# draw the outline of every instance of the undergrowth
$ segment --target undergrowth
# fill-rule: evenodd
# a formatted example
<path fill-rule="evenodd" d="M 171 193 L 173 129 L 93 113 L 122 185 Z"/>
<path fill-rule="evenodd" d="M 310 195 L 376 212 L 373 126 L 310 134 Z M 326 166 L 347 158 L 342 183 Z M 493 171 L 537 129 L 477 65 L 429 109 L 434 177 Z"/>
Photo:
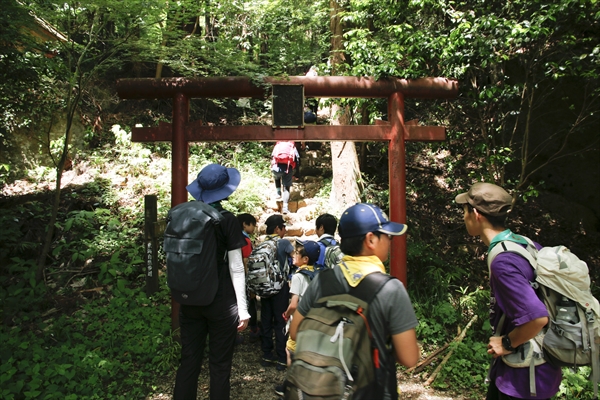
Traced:
<path fill-rule="evenodd" d="M 164 276 L 161 270 L 159 291 L 149 297 L 145 291 L 143 224 L 143 194 L 157 194 L 162 213 L 166 213 L 170 204 L 169 163 L 145 146 L 131 143 L 127 132 L 117 126 L 112 131 L 118 139 L 114 148 L 97 150 L 87 158 L 85 167 L 90 177 L 84 184 L 63 189 L 55 235 L 42 284 L 35 281 L 36 259 L 50 211 L 51 194 L 44 192 L 28 195 L 13 204 L 6 202 L 0 209 L 0 259 L 4 265 L 0 272 L 0 310 L 2 321 L 0 332 L 0 399 L 121 399 L 144 398 L 154 391 L 157 376 L 167 376 L 175 371 L 179 357 L 179 345 L 171 336 L 170 299 Z M 192 146 L 190 181 L 204 165 L 214 161 L 239 168 L 245 179 L 226 205 L 235 212 L 259 212 L 264 201 L 261 196 L 267 174 L 258 171 L 268 171 L 268 162 L 257 162 L 267 151 L 254 144 L 229 147 L 237 155 L 232 158 L 223 145 Z"/>

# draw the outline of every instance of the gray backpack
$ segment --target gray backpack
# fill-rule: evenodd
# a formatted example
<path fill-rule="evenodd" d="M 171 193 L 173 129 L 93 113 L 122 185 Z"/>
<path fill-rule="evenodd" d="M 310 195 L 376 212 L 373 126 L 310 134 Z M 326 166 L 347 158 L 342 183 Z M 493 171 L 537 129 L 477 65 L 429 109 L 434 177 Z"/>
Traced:
<path fill-rule="evenodd" d="M 180 204 L 172 208 L 168 213 L 163 246 L 166 256 L 167 274 L 167 282 L 174 300 L 181 304 L 190 305 L 208 305 L 213 301 L 218 288 L 219 264 L 217 258 L 221 257 L 225 261 L 227 254 L 217 255 L 217 242 L 222 235 L 220 224 L 223 218 L 220 212 L 209 205 L 199 201 L 193 201 Z"/>
<path fill-rule="evenodd" d="M 269 297 L 278 293 L 287 282 L 287 264 L 280 267 L 277 256 L 277 248 L 279 237 L 268 237 L 265 241 L 254 247 L 248 259 L 247 289 L 257 295 L 263 297 Z"/>
<path fill-rule="evenodd" d="M 325 251 L 324 262 L 324 267 L 332 268 L 337 265 L 341 263 L 343 258 L 344 254 L 341 250 L 339 244 L 335 244 L 327 247 Z"/>
<path fill-rule="evenodd" d="M 379 352 L 374 343 L 368 320 L 369 306 L 377 294 L 389 280 L 395 279 L 387 274 L 375 273 L 367 275 L 357 287 L 351 287 L 348 292 L 335 275 L 335 269 L 326 269 L 320 273 L 321 296 L 299 325 L 296 341 L 296 350 L 284 384 L 284 399 L 289 400 L 314 399 L 382 399 L 384 370 L 379 361 Z"/>
<path fill-rule="evenodd" d="M 516 253 L 527 259 L 534 269 L 536 274 L 535 282 L 531 282 L 532 287 L 537 290 L 548 311 L 550 322 L 538 336 L 518 348 L 517 352 L 503 357 L 503 361 L 510 367 L 530 367 L 530 392 L 535 395 L 534 366 L 546 361 L 558 366 L 567 366 L 572 367 L 588 365 L 592 366 L 592 380 L 596 399 L 600 374 L 600 353 L 599 349 L 600 337 L 600 303 L 591 293 L 589 271 L 586 263 L 581 260 L 564 246 L 544 247 L 538 251 L 531 239 L 524 237 L 528 243 L 526 248 L 512 241 L 503 241 L 494 246 L 488 255 L 488 268 L 497 255 L 506 251 Z M 501 327 L 497 327 L 498 335 Z M 500 324 L 504 323 L 502 318 Z"/>

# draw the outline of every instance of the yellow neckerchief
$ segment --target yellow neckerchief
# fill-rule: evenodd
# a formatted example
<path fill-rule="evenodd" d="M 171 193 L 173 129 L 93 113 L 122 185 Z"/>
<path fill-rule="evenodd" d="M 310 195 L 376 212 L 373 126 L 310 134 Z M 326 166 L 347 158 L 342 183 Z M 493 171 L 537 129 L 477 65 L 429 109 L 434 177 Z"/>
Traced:
<path fill-rule="evenodd" d="M 366 275 L 376 272 L 380 272 L 385 273 L 385 268 L 380 259 L 376 256 L 351 256 L 345 255 L 342 262 L 339 265 L 348 283 L 352 287 L 356 287 Z"/>
<path fill-rule="evenodd" d="M 314 270 L 314 266 L 313 266 L 306 264 L 296 268 L 298 273 L 301 270 L 305 270 L 313 272 Z"/>

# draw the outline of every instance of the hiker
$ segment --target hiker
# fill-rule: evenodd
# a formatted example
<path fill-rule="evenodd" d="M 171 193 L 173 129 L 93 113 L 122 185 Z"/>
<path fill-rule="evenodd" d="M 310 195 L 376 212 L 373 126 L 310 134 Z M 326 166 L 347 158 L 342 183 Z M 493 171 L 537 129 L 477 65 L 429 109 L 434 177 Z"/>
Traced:
<path fill-rule="evenodd" d="M 296 164 L 300 157 L 297 149 L 293 141 L 280 141 L 276 143 L 272 152 L 271 165 L 271 169 L 274 179 L 278 198 L 283 200 L 282 214 L 287 214 L 289 211 L 288 204 L 294 171 Z"/>
<path fill-rule="evenodd" d="M 286 321 L 291 318 L 296 310 L 301 299 L 316 273 L 314 266 L 320 254 L 320 249 L 318 244 L 313 241 L 309 241 L 299 242 L 293 255 L 293 265 L 297 267 L 297 271 L 293 274 L 290 287 L 290 302 L 284 314 L 284 318 Z M 291 362 L 291 358 L 295 349 L 295 341 L 290 337 L 286 343 L 287 365 L 289 366 Z"/>
<path fill-rule="evenodd" d="M 489 375 L 490 383 L 487 396 L 487 400 L 502 399 L 549 399 L 558 392 L 562 377 L 560 368 L 547 363 L 535 367 L 535 385 L 538 395 L 534 397 L 530 393 L 529 368 L 513 368 L 504 363 L 501 357 L 516 351 L 519 346 L 536 336 L 549 321 L 547 309 L 529 282 L 535 281 L 534 270 L 527 260 L 518 254 L 510 252 L 502 252 L 495 257 L 490 266 L 490 321 L 496 335 L 489 338 L 488 353 L 494 358 Z M 524 239 L 505 228 L 505 221 L 512 205 L 512 196 L 499 186 L 489 183 L 476 183 L 466 192 L 456 196 L 455 202 L 463 206 L 464 222 L 469 235 L 479 237 L 488 247 L 488 252 L 497 244 L 505 240 L 515 241 L 524 247 L 528 244 Z M 505 317 L 500 332 L 495 332 L 503 314 Z M 538 250 L 542 247 L 535 243 Z"/>
<path fill-rule="evenodd" d="M 273 239 L 277 239 L 277 252 L 276 256 L 282 273 L 285 278 L 285 282 L 279 292 L 269 297 L 261 297 L 261 318 L 262 330 L 261 335 L 263 356 L 261 361 L 261 365 L 266 366 L 276 366 L 277 370 L 282 371 L 286 369 L 287 363 L 287 358 L 285 349 L 286 345 L 287 336 L 284 330 L 286 323 L 283 315 L 288 306 L 289 298 L 289 286 L 287 283 L 287 277 L 289 273 L 289 267 L 290 263 L 289 258 L 294 253 L 294 248 L 289 240 L 283 238 L 286 232 L 286 226 L 282 215 L 274 214 L 267 218 L 265 222 L 266 226 L 267 240 Z M 275 347 L 273 344 L 273 330 L 275 337 Z"/>
<path fill-rule="evenodd" d="M 238 214 L 237 217 L 247 244 L 242 249 L 242 257 L 246 275 L 248 272 L 248 266 L 247 268 L 248 258 L 252 252 L 253 246 L 252 241 L 250 237 L 254 232 L 256 228 L 257 222 L 255 217 L 248 213 Z M 248 298 L 248 308 L 250 317 L 248 327 L 251 341 L 255 341 L 260 338 L 259 328 L 257 322 L 257 304 L 256 295 L 250 291 L 247 292 Z"/>
<path fill-rule="evenodd" d="M 284 314 L 284 318 L 289 324 L 293 314 L 296 310 L 299 302 L 314 277 L 316 272 L 314 266 L 319 257 L 320 251 L 320 245 L 314 241 L 306 241 L 304 242 L 296 241 L 296 249 L 293 254 L 293 265 L 297 267 L 296 271 L 292 276 L 290 288 L 290 302 Z M 287 366 L 291 366 L 291 361 L 296 345 L 295 341 L 289 336 L 286 345 Z M 278 395 L 283 396 L 283 384 L 275 386 L 275 391 Z"/>
<path fill-rule="evenodd" d="M 325 213 L 317 217 L 315 224 L 316 233 L 319 237 L 318 240 L 320 241 L 323 239 L 333 239 L 337 228 L 338 222 L 335 216 Z"/>
<path fill-rule="evenodd" d="M 234 215 L 224 210 L 220 202 L 233 193 L 241 181 L 240 172 L 234 168 L 227 168 L 218 164 L 210 164 L 202 169 L 195 180 L 185 188 L 197 200 L 210 205 L 221 213 L 223 218 L 220 224 L 221 234 L 217 235 L 217 254 L 227 254 L 227 259 L 217 258 L 219 270 L 218 281 L 213 284 L 218 286 L 214 300 L 206 306 L 194 306 L 182 304 L 180 308 L 181 362 L 177 372 L 173 399 L 178 400 L 196 399 L 198 379 L 201 370 L 206 342 L 208 335 L 208 350 L 210 377 L 210 400 L 230 399 L 230 378 L 236 333 L 246 328 L 250 317 L 247 310 L 244 267 L 242 260 L 241 248 L 246 245 L 246 241 L 239 228 L 239 223 Z"/>
<path fill-rule="evenodd" d="M 325 261 L 326 249 L 331 246 L 337 245 L 338 243 L 334 236 L 336 231 L 338 222 L 335 216 L 325 213 L 317 217 L 315 224 L 316 233 L 319 237 L 317 241 L 320 247 L 320 254 L 316 263 L 320 265 L 326 265 Z M 328 265 L 328 267 L 333 267 L 333 265 Z"/>
<path fill-rule="evenodd" d="M 339 286 L 343 287 L 346 293 L 352 289 L 361 287 L 361 283 L 367 284 L 381 278 L 387 278 L 384 284 L 377 289 L 373 298 L 369 301 L 366 317 L 373 337 L 372 343 L 379 355 L 379 367 L 376 382 L 370 384 L 382 392 L 379 396 L 372 392 L 354 393 L 353 399 L 363 398 L 372 399 L 378 398 L 389 399 L 397 399 L 396 361 L 409 368 L 417 363 L 420 353 L 416 338 L 415 328 L 418 323 L 411 303 L 406 290 L 400 281 L 387 275 L 383 264 L 388 258 L 393 237 L 405 234 L 407 225 L 389 221 L 383 212 L 375 205 L 359 203 L 345 210 L 339 222 L 339 232 L 341 239 L 341 249 L 344 254 L 343 261 L 332 269 L 325 269 L 315 277 L 304 294 L 293 317 L 290 329 L 290 337 L 297 341 L 297 335 L 303 321 L 325 292 L 329 283 L 322 284 L 326 277 L 333 276 Z M 298 352 L 301 345 L 299 341 L 296 348 Z M 369 359 L 372 365 L 377 361 Z M 292 370 L 296 361 L 292 362 Z"/>

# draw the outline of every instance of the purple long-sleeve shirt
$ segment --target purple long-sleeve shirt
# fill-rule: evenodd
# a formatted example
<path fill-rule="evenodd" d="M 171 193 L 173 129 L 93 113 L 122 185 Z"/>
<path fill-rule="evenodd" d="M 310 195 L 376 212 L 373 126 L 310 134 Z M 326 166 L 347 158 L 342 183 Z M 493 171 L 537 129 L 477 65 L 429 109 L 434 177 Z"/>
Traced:
<path fill-rule="evenodd" d="M 506 314 L 505 322 L 501 332 L 502 335 L 511 331 L 516 327 L 538 318 L 549 316 L 544 304 L 539 298 L 530 283 L 534 280 L 534 270 L 526 259 L 516 253 L 502 252 L 492 261 L 490 278 L 491 296 L 490 322 L 495 329 L 502 314 Z M 561 369 L 553 366 L 548 363 L 536 367 L 536 383 L 537 397 L 530 396 L 529 381 L 529 368 L 511 368 L 498 359 L 492 368 L 491 378 L 502 393 L 511 396 L 524 399 L 548 399 L 558 392 L 562 376 Z M 540 245 L 535 243 L 539 250 Z"/>

